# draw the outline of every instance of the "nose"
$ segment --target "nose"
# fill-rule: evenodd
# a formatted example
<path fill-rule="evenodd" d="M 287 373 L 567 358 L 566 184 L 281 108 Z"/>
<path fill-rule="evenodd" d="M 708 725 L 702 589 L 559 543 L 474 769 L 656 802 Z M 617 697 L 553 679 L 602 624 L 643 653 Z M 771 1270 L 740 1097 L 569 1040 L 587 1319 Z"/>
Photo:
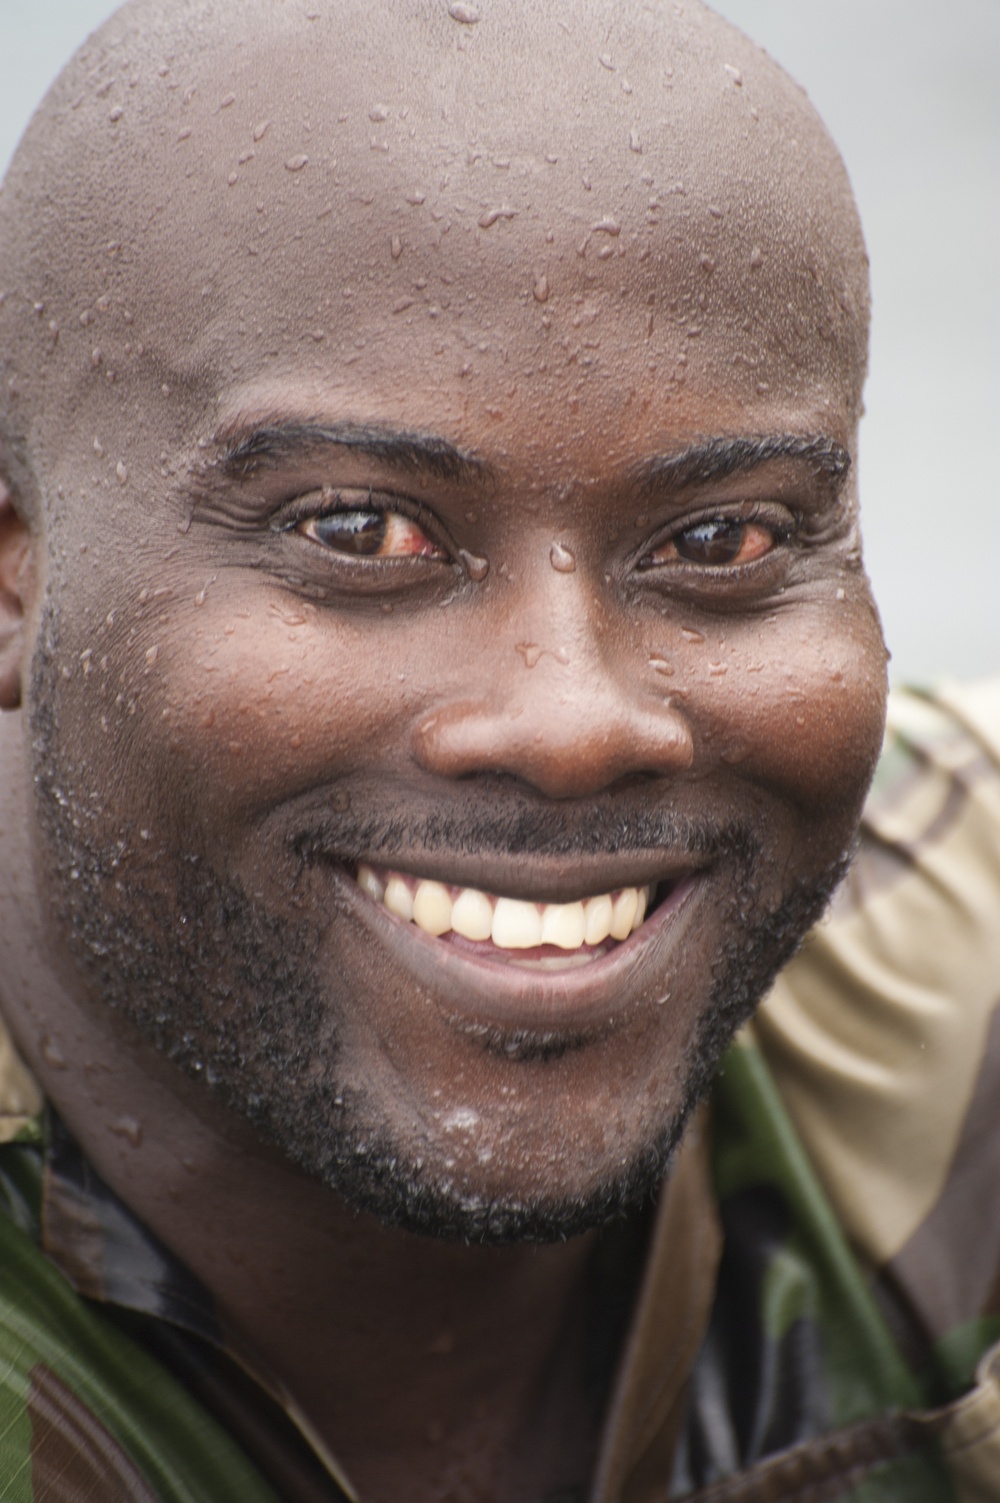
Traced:
<path fill-rule="evenodd" d="M 575 650 L 552 653 L 534 644 L 495 643 L 488 659 L 495 671 L 498 657 L 507 668 L 493 673 L 487 688 L 467 696 L 460 692 L 428 712 L 414 728 L 413 753 L 419 764 L 434 775 L 455 779 L 481 773 L 501 773 L 518 778 L 553 800 L 590 797 L 626 779 L 673 776 L 692 766 L 694 748 L 690 725 L 682 711 L 649 682 L 644 659 L 629 652 L 604 660 L 597 643 L 583 644 L 578 637 Z"/>

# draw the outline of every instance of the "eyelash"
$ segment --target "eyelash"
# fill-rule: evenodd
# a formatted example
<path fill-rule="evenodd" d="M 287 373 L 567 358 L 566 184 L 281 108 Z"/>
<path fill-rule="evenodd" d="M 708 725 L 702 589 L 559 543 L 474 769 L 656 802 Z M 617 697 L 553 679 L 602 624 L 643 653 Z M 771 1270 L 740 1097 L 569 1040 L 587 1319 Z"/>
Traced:
<path fill-rule="evenodd" d="M 326 487 L 297 498 L 291 515 L 286 514 L 276 526 L 282 533 L 297 533 L 313 546 L 324 549 L 327 556 L 355 572 L 412 566 L 414 560 L 451 564 L 456 559 L 456 547 L 442 536 L 443 530 L 432 512 L 411 498 L 357 487 L 340 488 Z M 722 586 L 757 576 L 770 578 L 785 546 L 797 536 L 801 520 L 783 507 L 744 503 L 733 511 L 720 510 L 689 518 L 646 546 L 630 567 L 642 575 L 682 585 L 684 580 Z M 713 527 L 721 531 L 739 529 L 739 548 L 732 558 L 709 559 L 685 558 L 680 550 L 684 539 Z M 355 540 L 355 547 L 337 547 L 315 534 L 324 522 L 339 517 L 346 519 L 340 542 Z M 414 547 L 398 546 L 392 553 L 381 553 L 386 543 L 406 541 L 391 531 L 408 523 L 419 529 L 423 540 Z M 771 543 L 748 559 L 739 560 L 749 529 L 769 534 Z M 362 525 L 350 526 L 346 518 L 367 516 L 383 518 L 382 532 Z M 672 558 L 656 558 L 671 547 L 676 555 Z"/>

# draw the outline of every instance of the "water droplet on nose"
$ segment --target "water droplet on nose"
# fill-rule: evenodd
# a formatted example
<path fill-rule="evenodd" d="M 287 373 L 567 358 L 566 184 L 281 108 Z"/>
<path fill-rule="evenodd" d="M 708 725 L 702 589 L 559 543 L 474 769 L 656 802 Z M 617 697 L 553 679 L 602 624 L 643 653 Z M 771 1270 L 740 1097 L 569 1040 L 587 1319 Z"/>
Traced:
<path fill-rule="evenodd" d="M 391 241 L 391 255 L 393 260 L 397 260 L 401 257 L 402 251 L 402 243 L 399 236 L 393 235 Z"/>
<path fill-rule="evenodd" d="M 518 210 L 505 206 L 487 209 L 480 217 L 478 221 L 479 228 L 484 230 L 490 228 L 501 219 L 512 219 L 518 216 Z"/>
<path fill-rule="evenodd" d="M 576 559 L 571 550 L 558 542 L 551 545 L 549 557 L 551 566 L 554 570 L 561 573 L 571 573 L 576 571 Z"/>
<path fill-rule="evenodd" d="M 669 661 L 662 657 L 656 656 L 649 657 L 649 665 L 656 672 L 664 676 L 672 677 L 675 671 L 673 666 Z"/>
<path fill-rule="evenodd" d="M 535 277 L 533 288 L 533 295 L 535 300 L 540 303 L 544 303 L 548 300 L 550 293 L 548 279 L 543 273 Z"/>
<path fill-rule="evenodd" d="M 137 1148 L 141 1145 L 143 1134 L 142 1125 L 132 1116 L 120 1116 L 110 1127 L 110 1131 L 115 1135 L 124 1139 L 132 1148 Z"/>
<path fill-rule="evenodd" d="M 741 87 L 743 83 L 743 77 L 741 71 L 733 65 L 725 62 L 724 69 L 731 79 L 735 87 Z"/>
<path fill-rule="evenodd" d="M 638 131 L 632 128 L 629 133 L 629 146 L 631 151 L 638 154 L 642 153 L 642 147 Z"/>
<path fill-rule="evenodd" d="M 67 1068 L 66 1060 L 61 1051 L 49 1035 L 45 1033 L 40 1043 L 40 1052 L 43 1060 L 51 1069 L 61 1071 Z"/>
<path fill-rule="evenodd" d="M 455 21 L 465 25 L 475 25 L 480 19 L 479 12 L 476 7 L 461 0 L 453 0 L 448 9 L 449 16 Z"/>
<path fill-rule="evenodd" d="M 297 173 L 303 170 L 307 166 L 309 158 L 305 155 L 298 155 L 286 160 L 285 165 L 286 170 L 292 173 Z"/>
<path fill-rule="evenodd" d="M 700 632 L 694 629 L 681 627 L 681 636 L 687 641 L 693 643 L 700 643 L 705 640 L 704 635 Z"/>
<path fill-rule="evenodd" d="M 710 662 L 709 667 L 709 677 L 720 677 L 725 676 L 728 670 L 726 664 L 719 662 Z"/>
<path fill-rule="evenodd" d="M 268 120 L 257 124 L 253 129 L 252 133 L 254 142 L 258 143 L 262 141 L 271 124 Z"/>
<path fill-rule="evenodd" d="M 124 462 L 119 461 L 116 467 L 117 478 L 122 485 L 126 484 L 128 480 L 128 471 Z"/>
<path fill-rule="evenodd" d="M 527 668 L 532 669 L 536 666 L 544 650 L 536 643 L 517 643 L 515 649 L 523 658 Z"/>
<path fill-rule="evenodd" d="M 475 582 L 482 582 L 488 576 L 490 566 L 488 560 L 472 554 L 465 550 L 459 550 L 459 558 L 469 577 Z"/>

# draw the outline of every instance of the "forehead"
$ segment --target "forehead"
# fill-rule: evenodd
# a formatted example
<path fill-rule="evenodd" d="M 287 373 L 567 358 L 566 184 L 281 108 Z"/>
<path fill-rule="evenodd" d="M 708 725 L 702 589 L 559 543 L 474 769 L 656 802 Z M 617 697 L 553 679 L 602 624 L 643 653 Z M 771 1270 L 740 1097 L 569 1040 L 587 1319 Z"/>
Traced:
<path fill-rule="evenodd" d="M 690 431 L 767 429 L 766 408 L 774 402 L 816 413 L 833 399 L 848 422 L 857 403 L 864 344 L 863 251 L 840 159 L 794 87 L 753 45 L 699 8 L 629 7 L 483 7 L 475 25 L 426 4 L 316 7 L 251 4 L 225 25 L 192 26 L 197 6 L 144 27 L 145 6 L 126 12 L 78 66 L 63 96 L 86 84 L 86 131 L 71 100 L 47 149 L 53 160 L 68 135 L 76 147 L 72 174 L 62 170 L 58 223 L 33 267 L 32 297 L 57 313 L 65 417 L 119 407 L 123 382 L 149 395 L 184 393 L 223 422 L 285 394 L 300 412 L 383 418 L 454 430 L 471 403 L 485 413 L 548 412 L 552 424 L 630 402 L 679 405 Z M 704 411 L 707 395 L 727 406 L 726 415 Z"/>

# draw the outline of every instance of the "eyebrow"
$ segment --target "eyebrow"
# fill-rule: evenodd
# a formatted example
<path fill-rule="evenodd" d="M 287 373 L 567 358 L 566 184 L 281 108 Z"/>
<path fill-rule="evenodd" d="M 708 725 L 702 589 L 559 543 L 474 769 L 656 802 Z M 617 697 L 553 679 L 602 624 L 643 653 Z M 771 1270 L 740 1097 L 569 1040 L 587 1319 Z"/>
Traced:
<path fill-rule="evenodd" d="M 819 474 L 839 485 L 851 466 L 851 456 L 845 448 L 830 437 L 822 435 L 760 435 L 735 438 L 723 437 L 700 439 L 676 453 L 656 456 L 641 462 L 632 473 L 639 484 L 654 487 L 668 486 L 675 488 L 704 484 L 736 474 L 748 473 L 769 462 L 790 459 L 807 463 Z"/>
<path fill-rule="evenodd" d="M 231 473 L 245 477 L 261 464 L 288 461 L 320 448 L 335 447 L 357 453 L 404 473 L 419 474 L 446 481 L 480 480 L 493 474 L 488 464 L 436 435 L 353 422 L 323 423 L 311 421 L 270 421 L 248 425 L 240 424 L 223 431 L 218 438 L 223 447 L 220 464 Z"/>
<path fill-rule="evenodd" d="M 221 463 L 226 470 L 243 478 L 260 465 L 292 460 L 317 449 L 336 447 L 363 455 L 399 471 L 452 482 L 480 481 L 494 477 L 490 464 L 436 435 L 366 423 L 269 420 L 257 423 L 232 425 L 217 436 L 223 447 Z M 823 434 L 699 438 L 678 452 L 652 456 L 639 462 L 632 471 L 633 480 L 643 487 L 680 489 L 704 484 L 736 474 L 746 474 L 767 463 L 787 459 L 805 463 L 838 486 L 851 467 L 851 456 L 840 443 Z"/>

